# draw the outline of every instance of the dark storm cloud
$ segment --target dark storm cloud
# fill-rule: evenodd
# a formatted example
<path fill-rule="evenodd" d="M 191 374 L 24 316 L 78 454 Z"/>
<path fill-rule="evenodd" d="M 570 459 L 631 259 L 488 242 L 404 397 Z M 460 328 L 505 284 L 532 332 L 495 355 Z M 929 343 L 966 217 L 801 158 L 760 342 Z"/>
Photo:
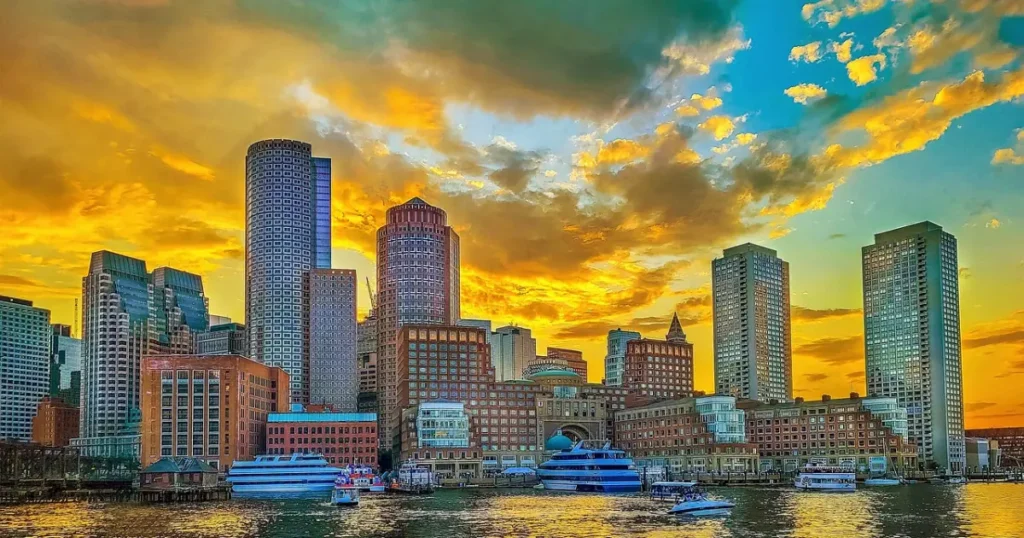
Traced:
<path fill-rule="evenodd" d="M 831 318 L 851 316 L 860 314 L 862 310 L 855 308 L 840 308 L 818 309 L 807 308 L 795 305 L 791 307 L 791 316 L 794 321 L 814 321 Z"/>
<path fill-rule="evenodd" d="M 832 366 L 838 366 L 863 361 L 863 339 L 860 335 L 851 337 L 839 338 L 828 337 L 802 344 L 794 348 L 794 354 L 812 356 Z"/>

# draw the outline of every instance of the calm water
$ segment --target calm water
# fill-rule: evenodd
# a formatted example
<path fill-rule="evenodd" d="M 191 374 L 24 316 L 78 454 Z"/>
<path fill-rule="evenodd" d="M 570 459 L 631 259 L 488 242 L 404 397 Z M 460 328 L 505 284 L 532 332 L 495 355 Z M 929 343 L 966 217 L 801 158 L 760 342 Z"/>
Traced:
<path fill-rule="evenodd" d="M 450 538 L 485 537 L 738 537 L 856 538 L 861 537 L 1024 537 L 1024 484 L 971 484 L 964 486 L 916 485 L 892 488 L 863 489 L 853 494 L 818 494 L 785 489 L 715 489 L 713 495 L 733 499 L 738 505 L 730 519 L 681 519 L 665 514 L 670 506 L 638 496 L 606 496 L 522 490 L 469 489 L 440 491 L 429 497 L 364 496 L 358 509 L 334 508 L 327 503 L 327 497 L 283 500 L 236 499 L 228 502 L 191 505 L 147 506 L 128 504 L 93 504 L 35 505 L 0 508 L 0 536 L 222 536 L 297 537 L 302 536 Z"/>

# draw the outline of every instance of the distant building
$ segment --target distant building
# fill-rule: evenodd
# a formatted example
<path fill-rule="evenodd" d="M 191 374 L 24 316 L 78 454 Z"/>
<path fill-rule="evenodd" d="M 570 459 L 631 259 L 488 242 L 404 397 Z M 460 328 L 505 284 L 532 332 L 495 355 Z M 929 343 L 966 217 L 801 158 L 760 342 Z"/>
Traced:
<path fill-rule="evenodd" d="M 32 442 L 49 447 L 62 447 L 69 446 L 72 438 L 78 437 L 79 431 L 79 409 L 59 399 L 46 396 L 38 404 L 37 411 L 32 423 Z"/>
<path fill-rule="evenodd" d="M 219 469 L 227 469 L 234 460 L 251 460 L 266 450 L 266 427 L 268 414 L 288 409 L 288 374 L 282 369 L 265 365 L 238 355 L 147 356 L 142 362 L 141 376 L 142 392 L 141 443 L 142 464 L 147 465 L 167 456 L 188 456 L 197 458 Z"/>
<path fill-rule="evenodd" d="M 637 340 L 641 338 L 641 333 L 632 331 L 624 331 L 620 329 L 610 330 L 607 337 L 607 353 L 605 359 L 605 384 L 611 386 L 621 386 L 623 381 L 623 376 L 625 369 L 625 359 L 627 347 L 627 343 L 632 340 Z"/>
<path fill-rule="evenodd" d="M 356 276 L 355 270 L 335 269 L 313 269 L 309 275 L 309 316 L 310 360 L 309 365 L 310 403 L 331 404 L 338 411 L 354 413 L 357 409 L 357 398 L 360 382 L 357 355 Z"/>
<path fill-rule="evenodd" d="M 510 381 L 522 379 L 522 374 L 528 363 L 536 358 L 536 340 L 532 337 L 530 329 L 513 326 L 505 326 L 494 330 L 491 362 L 495 371 L 495 381 Z"/>
<path fill-rule="evenodd" d="M 583 358 L 581 351 L 563 348 L 547 347 L 547 356 L 551 358 L 556 358 L 565 360 L 568 364 L 569 368 L 573 370 L 582 378 L 583 382 L 587 382 L 588 374 L 588 369 L 586 361 Z"/>
<path fill-rule="evenodd" d="M 1001 455 L 998 441 L 994 441 L 985 438 L 965 437 L 966 459 L 966 472 L 973 473 L 981 473 L 990 472 L 995 470 L 1001 468 Z"/>
<path fill-rule="evenodd" d="M 745 433 L 744 410 L 736 408 L 736 399 L 727 395 L 666 400 L 639 407 L 633 407 L 615 413 L 615 446 L 624 450 L 633 458 L 637 466 L 645 468 L 660 467 L 673 473 L 690 472 L 756 472 L 758 468 L 758 449 L 756 444 L 748 440 Z"/>
<path fill-rule="evenodd" d="M 530 362 L 529 361 L 523 371 L 522 376 L 523 379 L 529 379 L 531 375 L 545 370 L 558 369 L 570 370 L 569 363 L 566 359 L 562 358 L 546 356 L 538 356 Z"/>
<path fill-rule="evenodd" d="M 998 446 L 1000 457 L 999 466 L 1020 468 L 1024 466 L 1024 427 L 997 427 L 993 428 L 970 429 L 965 431 L 966 437 L 987 439 Z"/>
<path fill-rule="evenodd" d="M 376 467 L 378 462 L 377 451 L 376 415 L 371 413 L 346 413 L 329 411 L 319 412 L 303 412 L 301 406 L 294 406 L 291 412 L 272 413 L 268 416 L 267 447 L 267 454 L 315 453 L 323 455 L 329 463 L 339 465 L 355 464 Z"/>
<path fill-rule="evenodd" d="M 694 374 L 693 365 L 693 345 L 688 343 L 679 323 L 678 317 L 674 316 L 665 340 L 643 339 L 627 341 L 623 377 L 621 385 L 633 395 L 657 399 L 690 397 L 693 393 Z"/>
<path fill-rule="evenodd" d="M 247 342 L 245 325 L 229 322 L 225 324 L 211 325 L 209 332 L 200 332 L 195 335 L 195 353 L 199 355 L 236 355 L 249 356 L 246 348 Z"/>
<path fill-rule="evenodd" d="M 790 305 L 789 263 L 778 258 L 775 250 L 748 243 L 724 250 L 722 258 L 714 259 L 712 265 L 712 282 L 715 372 L 715 392 L 719 394 L 767 402 L 772 400 L 791 401 L 793 392 Z"/>
<path fill-rule="evenodd" d="M 50 392 L 50 351 L 51 331 L 49 310 L 34 307 L 30 301 L 0 295 L 0 440 L 9 439 L 28 441 L 32 438 L 32 421 L 39 403 Z"/>
<path fill-rule="evenodd" d="M 875 243 L 862 248 L 866 376 L 867 390 L 870 396 L 894 397 L 907 410 L 909 439 L 917 445 L 922 459 L 950 472 L 961 472 L 967 464 L 965 460 L 958 278 L 957 243 L 955 237 L 932 222 L 923 222 L 875 235 Z"/>
<path fill-rule="evenodd" d="M 80 400 L 81 380 L 81 340 L 71 336 L 71 326 L 60 324 L 52 324 L 50 375 L 50 396 L 58 397 L 68 404 L 77 409 Z"/>
<path fill-rule="evenodd" d="M 209 316 L 209 323 L 211 328 L 218 325 L 224 325 L 231 324 L 232 320 L 230 317 L 211 314 Z"/>
<path fill-rule="evenodd" d="M 760 456 L 761 471 L 770 470 L 792 472 L 810 463 L 853 467 L 864 472 L 884 473 L 891 470 L 899 473 L 919 469 L 916 445 L 905 441 L 902 436 L 885 426 L 886 414 L 875 415 L 869 408 L 877 408 L 868 400 L 851 393 L 851 398 L 833 399 L 826 394 L 820 401 L 805 401 L 801 397 L 792 402 L 765 404 L 751 400 L 741 401 L 736 405 L 746 411 L 746 434 L 749 441 L 758 445 Z"/>
<path fill-rule="evenodd" d="M 377 322 L 375 314 L 371 311 L 370 315 L 357 325 L 357 361 L 359 376 L 359 393 L 357 397 L 357 410 L 361 413 L 368 412 L 377 413 L 378 372 L 377 363 Z"/>
<path fill-rule="evenodd" d="M 493 361 L 496 352 L 495 348 L 496 336 L 492 330 L 492 321 L 485 319 L 461 319 L 457 321 L 456 325 L 461 326 L 485 329 L 487 336 L 487 341 L 490 348 L 490 355 Z"/>

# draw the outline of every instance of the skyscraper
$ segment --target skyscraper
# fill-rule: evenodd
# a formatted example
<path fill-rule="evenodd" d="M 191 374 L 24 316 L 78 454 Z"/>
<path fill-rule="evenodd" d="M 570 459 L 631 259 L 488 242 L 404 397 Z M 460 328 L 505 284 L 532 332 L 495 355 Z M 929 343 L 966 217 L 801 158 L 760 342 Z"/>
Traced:
<path fill-rule="evenodd" d="M 148 274 L 145 261 L 106 251 L 92 253 L 88 276 L 83 277 L 83 332 L 82 345 L 81 438 L 86 439 L 77 446 L 91 446 L 95 444 L 90 439 L 132 434 L 139 411 L 139 374 L 141 357 L 145 355 L 191 353 L 195 332 L 208 330 L 208 305 L 200 276 L 170 268 L 159 268 Z"/>
<path fill-rule="evenodd" d="M 357 412 L 378 413 L 378 387 L 377 334 L 377 321 L 375 311 L 371 310 L 368 316 L 361 322 L 357 323 L 357 357 L 359 376 L 359 393 L 357 397 Z"/>
<path fill-rule="evenodd" d="M 32 436 L 32 422 L 38 403 L 47 395 L 49 388 L 50 339 L 51 334 L 49 310 L 34 307 L 32 301 L 0 296 L 0 439 L 15 439 L 28 442 Z"/>
<path fill-rule="evenodd" d="M 522 379 L 524 370 L 528 364 L 536 359 L 536 341 L 532 336 L 530 329 L 522 327 L 506 326 L 495 330 L 493 334 L 493 346 L 491 359 L 495 372 L 495 381 L 509 381 Z"/>
<path fill-rule="evenodd" d="M 688 397 L 692 396 L 694 384 L 693 353 L 693 345 L 688 342 L 677 315 L 673 316 L 665 341 L 645 338 L 631 340 L 626 343 L 626 348 L 622 386 L 632 395 L 655 399 Z"/>
<path fill-rule="evenodd" d="M 292 401 L 309 402 L 309 342 L 308 297 L 304 286 L 311 268 L 330 268 L 330 159 L 311 157 L 311 145 L 299 141 L 272 139 L 254 143 L 248 149 L 246 160 L 246 322 L 249 337 L 249 352 L 252 358 L 271 366 L 281 367 L 289 373 Z"/>
<path fill-rule="evenodd" d="M 876 234 L 874 244 L 862 248 L 866 373 L 867 392 L 870 396 L 893 397 L 907 410 L 908 438 L 917 445 L 922 458 L 952 472 L 961 472 L 966 464 L 964 437 L 958 283 L 957 243 L 955 237 L 930 221 Z"/>
<path fill-rule="evenodd" d="M 67 403 L 77 408 L 79 404 L 81 381 L 81 340 L 71 336 L 71 325 L 53 324 L 50 351 L 51 356 L 50 371 L 50 396 L 59 397 Z"/>
<path fill-rule="evenodd" d="M 722 258 L 715 259 L 712 264 L 715 356 L 715 389 L 717 394 L 759 400 L 766 403 L 772 400 L 787 401 L 792 399 L 792 363 L 790 307 L 789 264 L 778 258 L 775 250 L 748 243 L 724 250 Z"/>
<path fill-rule="evenodd" d="M 391 208 L 387 211 L 386 222 L 377 232 L 377 279 L 378 377 L 379 433 L 382 448 L 390 448 L 401 410 L 397 409 L 397 364 L 397 331 L 402 325 L 412 323 L 454 325 L 460 316 L 459 303 L 460 270 L 459 237 L 447 223 L 446 212 L 414 197 L 406 203 Z"/>
<path fill-rule="evenodd" d="M 623 375 L 625 367 L 625 359 L 627 347 L 627 343 L 632 340 L 637 340 L 641 338 L 641 333 L 632 331 L 624 331 L 620 329 L 609 330 L 607 338 L 607 353 L 605 359 L 605 384 L 609 386 L 621 386 L 623 383 Z"/>
<path fill-rule="evenodd" d="M 357 408 L 357 397 L 359 389 L 359 377 L 357 360 L 356 275 L 355 270 L 335 269 L 313 269 L 309 275 L 310 384 L 310 403 L 329 404 L 338 412 L 355 412 Z"/>

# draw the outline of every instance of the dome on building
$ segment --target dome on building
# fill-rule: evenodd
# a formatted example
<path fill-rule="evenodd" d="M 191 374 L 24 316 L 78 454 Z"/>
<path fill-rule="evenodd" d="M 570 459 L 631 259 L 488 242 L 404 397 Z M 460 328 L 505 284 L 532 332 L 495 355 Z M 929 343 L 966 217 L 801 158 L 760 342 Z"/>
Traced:
<path fill-rule="evenodd" d="M 570 438 L 562 434 L 560 429 L 555 432 L 556 433 L 545 442 L 545 450 L 554 451 L 568 450 L 572 448 L 574 444 Z"/>
<path fill-rule="evenodd" d="M 536 372 L 529 376 L 529 379 L 551 377 L 558 377 L 579 378 L 580 376 L 574 371 L 570 369 L 553 368 L 544 370 Z"/>

